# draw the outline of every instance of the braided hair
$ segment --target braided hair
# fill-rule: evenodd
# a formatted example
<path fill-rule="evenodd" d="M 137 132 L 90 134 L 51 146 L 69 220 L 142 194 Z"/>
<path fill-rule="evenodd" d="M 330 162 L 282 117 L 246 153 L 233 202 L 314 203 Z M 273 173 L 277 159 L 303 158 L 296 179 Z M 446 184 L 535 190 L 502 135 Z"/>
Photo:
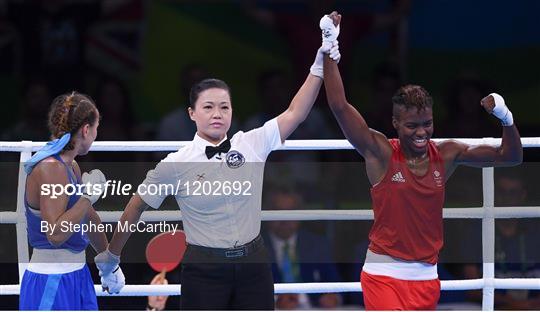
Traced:
<path fill-rule="evenodd" d="M 67 133 L 71 133 L 72 136 L 70 141 L 64 148 L 64 150 L 72 150 L 74 147 L 75 134 L 80 128 L 86 124 L 94 125 L 98 117 L 98 111 L 92 99 L 87 95 L 73 91 L 73 92 L 60 95 L 53 100 L 48 117 L 48 127 L 51 134 L 51 139 L 56 139 L 61 137 Z"/>

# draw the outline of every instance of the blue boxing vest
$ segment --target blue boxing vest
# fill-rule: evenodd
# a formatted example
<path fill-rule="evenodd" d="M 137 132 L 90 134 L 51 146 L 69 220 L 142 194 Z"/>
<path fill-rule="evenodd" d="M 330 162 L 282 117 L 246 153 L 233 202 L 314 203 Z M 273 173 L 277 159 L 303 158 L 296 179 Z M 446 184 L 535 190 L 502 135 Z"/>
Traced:
<path fill-rule="evenodd" d="M 61 245 L 57 247 L 54 246 L 47 240 L 46 233 L 41 231 L 41 224 L 42 218 L 31 211 L 32 207 L 28 203 L 26 194 L 26 190 L 24 199 L 25 209 L 25 213 L 27 221 L 27 232 L 29 244 L 34 248 L 41 249 L 67 249 L 77 253 L 85 250 L 89 243 L 89 240 L 86 233 L 81 231 L 75 232 Z M 70 183 L 76 185 L 82 183 L 76 177 L 70 166 L 66 165 L 58 154 L 54 154 L 53 157 L 61 162 L 65 166 L 69 182 Z M 72 208 L 79 199 L 81 195 L 74 194 L 69 196 L 66 211 Z M 80 224 L 86 223 L 86 217 L 84 217 Z"/>

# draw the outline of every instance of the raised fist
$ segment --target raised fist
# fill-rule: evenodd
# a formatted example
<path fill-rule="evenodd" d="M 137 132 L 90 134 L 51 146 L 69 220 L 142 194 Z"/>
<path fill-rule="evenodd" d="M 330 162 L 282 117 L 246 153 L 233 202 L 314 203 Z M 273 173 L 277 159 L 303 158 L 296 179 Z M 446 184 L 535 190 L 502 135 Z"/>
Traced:
<path fill-rule="evenodd" d="M 503 126 L 509 126 L 513 125 L 513 116 L 511 112 L 506 105 L 503 97 L 496 93 L 492 93 L 482 99 L 480 105 L 484 107 L 484 108 L 488 113 L 492 114 L 499 119 L 500 119 Z"/>
<path fill-rule="evenodd" d="M 341 15 L 334 11 L 331 14 L 323 16 L 320 21 L 319 25 L 322 33 L 322 44 L 323 52 L 328 53 L 332 47 L 332 43 L 337 40 L 340 30 L 340 26 L 339 26 L 341 19 Z"/>

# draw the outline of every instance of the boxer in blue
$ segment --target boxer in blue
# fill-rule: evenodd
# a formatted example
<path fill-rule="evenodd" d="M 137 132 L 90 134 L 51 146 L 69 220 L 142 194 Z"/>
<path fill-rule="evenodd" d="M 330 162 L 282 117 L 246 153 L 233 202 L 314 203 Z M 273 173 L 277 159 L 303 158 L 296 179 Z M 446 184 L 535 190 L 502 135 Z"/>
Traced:
<path fill-rule="evenodd" d="M 57 97 L 53 102 L 50 110 L 48 123 L 53 141 L 48 142 L 46 146 L 36 153 L 25 165 L 27 176 L 24 202 L 29 243 L 33 248 L 31 260 L 21 282 L 20 310 L 97 310 L 97 300 L 93 281 L 86 263 L 85 249 L 90 242 L 98 254 L 106 249 L 108 242 L 104 232 L 87 232 L 66 230 L 65 224 L 102 223 L 92 205 L 100 198 L 105 182 L 105 177 L 102 172 L 96 169 L 82 175 L 79 167 L 75 160 L 76 156 L 85 155 L 96 138 L 99 121 L 99 113 L 93 102 L 88 96 L 75 92 Z M 108 276 L 102 276 L 102 286 L 110 292 L 118 292 L 125 282 L 120 267 Z M 65 191 L 58 194 L 45 193 L 47 186 L 63 186 Z M 76 189 L 82 190 L 74 193 Z"/>

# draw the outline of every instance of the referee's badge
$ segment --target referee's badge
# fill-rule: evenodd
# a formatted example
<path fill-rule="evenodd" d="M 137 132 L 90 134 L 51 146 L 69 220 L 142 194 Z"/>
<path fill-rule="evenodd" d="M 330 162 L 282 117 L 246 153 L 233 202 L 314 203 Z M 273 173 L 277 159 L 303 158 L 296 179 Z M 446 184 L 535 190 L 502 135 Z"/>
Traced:
<path fill-rule="evenodd" d="M 226 155 L 226 163 L 229 168 L 234 169 L 241 167 L 245 162 L 245 157 L 239 152 L 235 150 L 230 150 Z"/>

